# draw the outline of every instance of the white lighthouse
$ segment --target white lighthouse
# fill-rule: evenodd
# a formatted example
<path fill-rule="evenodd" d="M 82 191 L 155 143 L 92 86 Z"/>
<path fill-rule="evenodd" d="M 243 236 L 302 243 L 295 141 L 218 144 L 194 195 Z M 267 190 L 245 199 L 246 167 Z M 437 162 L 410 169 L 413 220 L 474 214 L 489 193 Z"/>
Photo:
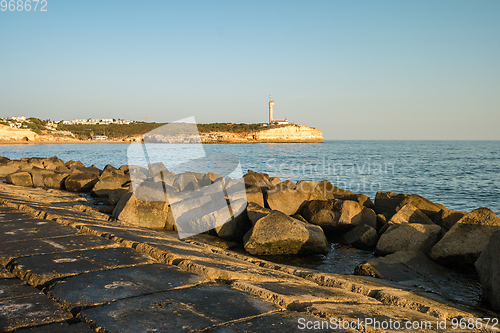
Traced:
<path fill-rule="evenodd" d="M 269 124 L 273 124 L 273 111 L 274 101 L 271 100 L 271 93 L 269 93 Z"/>

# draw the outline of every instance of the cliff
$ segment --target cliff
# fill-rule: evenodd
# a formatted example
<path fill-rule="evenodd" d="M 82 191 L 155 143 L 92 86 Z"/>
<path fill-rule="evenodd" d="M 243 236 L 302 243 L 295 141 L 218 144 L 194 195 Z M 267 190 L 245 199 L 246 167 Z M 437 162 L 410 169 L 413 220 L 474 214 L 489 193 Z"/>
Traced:
<path fill-rule="evenodd" d="M 19 129 L 4 125 L 0 125 L 0 143 L 15 143 L 52 142 L 76 142 L 77 140 L 73 138 L 67 136 L 61 135 L 46 135 L 42 134 L 40 135 L 30 130 L 26 129 Z"/>
<path fill-rule="evenodd" d="M 324 141 L 321 131 L 317 129 L 300 125 L 291 124 L 289 125 L 274 126 L 268 128 L 264 127 L 261 129 L 255 131 L 239 133 L 229 132 L 214 132 L 200 133 L 202 143 L 320 143 Z"/>

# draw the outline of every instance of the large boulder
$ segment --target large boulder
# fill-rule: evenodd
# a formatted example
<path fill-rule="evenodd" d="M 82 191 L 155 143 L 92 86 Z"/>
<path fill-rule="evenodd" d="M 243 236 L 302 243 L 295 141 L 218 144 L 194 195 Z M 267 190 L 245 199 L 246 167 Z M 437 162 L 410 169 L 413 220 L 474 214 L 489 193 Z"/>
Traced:
<path fill-rule="evenodd" d="M 448 209 L 442 209 L 436 216 L 434 220 L 434 223 L 441 226 L 444 230 L 448 231 L 451 227 L 463 217 L 467 214 L 466 212 L 450 210 Z"/>
<path fill-rule="evenodd" d="M 483 298 L 489 302 L 493 308 L 495 310 L 500 312 L 500 258 L 500 231 L 496 231 L 490 238 L 488 243 L 475 263 L 475 266 L 480 278 L 483 294 Z"/>
<path fill-rule="evenodd" d="M 17 171 L 21 168 L 24 168 L 28 166 L 28 163 L 26 162 L 21 161 L 17 160 L 9 160 L 2 164 L 0 164 L 0 177 L 5 177 L 8 175 Z"/>
<path fill-rule="evenodd" d="M 246 189 L 246 199 L 249 203 L 253 202 L 263 207 L 265 205 L 264 202 L 264 197 L 261 188 L 257 186 L 253 186 L 251 187 Z"/>
<path fill-rule="evenodd" d="M 113 212 L 112 216 L 124 224 L 134 226 L 155 229 L 175 230 L 175 223 L 170 206 L 165 197 L 165 193 L 159 190 L 161 184 L 158 186 L 152 186 L 141 192 L 141 188 L 138 188 L 140 200 L 134 191 L 128 192 L 120 198 Z M 146 184 L 141 184 L 141 187 L 146 187 Z"/>
<path fill-rule="evenodd" d="M 198 180 L 193 173 L 189 172 L 186 172 L 181 174 L 177 175 L 173 183 L 173 187 L 177 188 L 180 192 L 191 192 L 199 189 L 200 187 L 198 181 Z"/>
<path fill-rule="evenodd" d="M 419 251 L 399 251 L 386 256 L 374 258 L 358 265 L 355 269 L 354 274 L 380 278 L 396 282 L 400 285 L 412 288 L 417 287 L 422 290 L 443 296 L 448 299 L 462 303 L 465 300 L 475 298 L 470 288 L 464 288 L 464 278 L 452 270 L 444 267 L 428 259 L 426 255 Z"/>
<path fill-rule="evenodd" d="M 247 209 L 247 214 L 250 221 L 253 226 L 256 222 L 263 217 L 267 216 L 271 211 L 270 209 L 266 208 L 263 207 L 254 202 L 248 202 Z"/>
<path fill-rule="evenodd" d="M 293 254 L 318 253 L 328 253 L 328 242 L 321 228 L 314 225 L 304 223 L 278 211 L 271 211 L 268 215 L 258 220 L 252 228 L 244 237 L 244 246 L 246 251 L 254 255 L 270 255 Z"/>
<path fill-rule="evenodd" d="M 281 184 L 271 189 L 266 192 L 266 200 L 268 205 L 270 209 L 279 211 L 284 213 L 287 215 L 293 215 L 302 211 L 303 205 L 307 202 L 308 198 L 304 192 L 293 189 L 285 185 Z"/>
<path fill-rule="evenodd" d="M 487 208 L 478 208 L 465 216 L 457 222 L 431 250 L 429 254 L 431 259 L 443 265 L 459 267 L 469 267 L 473 265 L 479 257 L 486 246 L 492 234 L 500 229 L 500 219 L 497 215 Z"/>
<path fill-rule="evenodd" d="M 425 214 L 433 221 L 436 216 L 440 210 L 447 208 L 441 204 L 433 202 L 425 198 L 418 195 L 413 194 L 408 196 L 396 207 L 396 211 L 398 211 L 408 204 L 411 204 L 417 208 Z"/>
<path fill-rule="evenodd" d="M 94 174 L 88 173 L 77 173 L 70 175 L 66 178 L 64 182 L 66 190 L 73 192 L 90 192 L 98 180 L 98 176 Z"/>
<path fill-rule="evenodd" d="M 405 200 L 408 195 L 406 194 L 402 194 L 391 192 L 386 192 L 378 191 L 375 196 L 374 209 L 377 214 L 383 214 L 389 218 L 393 216 L 396 212 L 396 208 Z"/>
<path fill-rule="evenodd" d="M 427 254 L 430 250 L 439 239 L 441 232 L 441 228 L 440 226 L 432 224 L 406 223 L 392 224 L 380 238 L 376 247 L 376 252 L 384 255 L 404 250 L 415 251 L 420 251 Z"/>
<path fill-rule="evenodd" d="M 318 225 L 324 229 L 328 229 L 333 226 L 338 218 L 333 210 L 333 200 L 312 200 L 305 206 L 303 210 L 302 215 L 308 222 L 313 224 Z"/>
<path fill-rule="evenodd" d="M 347 200 L 336 200 L 334 206 L 334 210 L 338 211 L 338 219 L 335 223 L 333 227 L 338 230 L 342 231 L 346 231 L 351 229 L 359 225 L 368 225 L 376 229 L 377 223 L 376 216 L 375 212 L 371 209 L 364 206 L 355 201 Z"/>
<path fill-rule="evenodd" d="M 7 175 L 6 179 L 7 183 L 20 186 L 31 187 L 33 186 L 33 183 L 32 178 L 30 173 L 21 171 L 19 172 L 20 171 Z"/>
<path fill-rule="evenodd" d="M 64 181 L 68 176 L 68 174 L 49 170 L 41 169 L 34 167 L 28 172 L 31 174 L 34 187 L 41 187 L 59 189 L 64 189 Z"/>
<path fill-rule="evenodd" d="M 99 197 L 109 197 L 110 193 L 116 190 L 122 190 L 122 188 L 126 183 L 130 181 L 129 175 L 125 175 L 121 170 L 113 171 L 109 171 L 105 170 L 99 178 L 99 179 L 92 189 L 92 195 Z"/>
<path fill-rule="evenodd" d="M 426 214 L 425 214 L 412 204 L 408 203 L 400 209 L 398 211 L 388 222 L 393 224 L 404 223 L 410 223 L 429 224 L 433 224 L 433 223 Z"/>
<path fill-rule="evenodd" d="M 360 249 L 369 250 L 373 249 L 376 245 L 379 239 L 377 232 L 372 226 L 366 225 L 360 225 L 345 233 L 343 236 L 344 241 L 348 244 L 352 246 Z"/>
<path fill-rule="evenodd" d="M 42 167 L 48 170 L 57 170 L 57 168 L 66 166 L 65 165 L 64 162 L 56 157 L 57 156 L 52 156 L 54 157 L 44 159 L 41 161 L 42 165 Z"/>
<path fill-rule="evenodd" d="M 268 178 L 266 174 L 260 173 L 255 172 L 251 170 L 248 170 L 248 173 L 243 176 L 244 183 L 247 188 L 251 187 L 256 186 L 264 188 L 271 188 L 274 186 L 268 180 Z"/>
<path fill-rule="evenodd" d="M 241 241 L 244 235 L 248 232 L 252 225 L 244 208 L 247 207 L 247 202 L 243 199 L 239 199 L 234 202 L 231 206 L 231 219 L 225 223 L 217 226 L 215 230 L 216 235 L 220 238 L 228 240 L 234 240 Z M 238 212 L 236 214 L 233 212 Z"/>

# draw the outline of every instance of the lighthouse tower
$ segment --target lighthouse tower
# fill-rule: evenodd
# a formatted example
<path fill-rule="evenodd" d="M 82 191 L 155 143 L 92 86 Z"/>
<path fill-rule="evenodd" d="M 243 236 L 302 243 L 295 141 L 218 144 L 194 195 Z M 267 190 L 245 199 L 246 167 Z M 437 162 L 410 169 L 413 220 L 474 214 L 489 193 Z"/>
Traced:
<path fill-rule="evenodd" d="M 271 100 L 271 93 L 269 93 L 269 124 L 273 124 L 273 111 L 274 101 Z"/>

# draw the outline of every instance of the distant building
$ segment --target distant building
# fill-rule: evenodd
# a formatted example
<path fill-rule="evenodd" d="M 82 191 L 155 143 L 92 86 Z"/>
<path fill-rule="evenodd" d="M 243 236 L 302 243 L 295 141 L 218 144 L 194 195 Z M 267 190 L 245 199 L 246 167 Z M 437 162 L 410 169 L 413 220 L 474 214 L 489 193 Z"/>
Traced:
<path fill-rule="evenodd" d="M 17 121 L 26 121 L 26 117 L 22 116 L 14 116 L 10 118 Z"/>
<path fill-rule="evenodd" d="M 271 100 L 271 93 L 269 93 L 269 125 L 276 124 L 280 125 L 289 124 L 289 123 L 286 117 L 285 118 L 284 120 L 277 120 L 273 119 L 273 112 L 274 102 L 275 101 Z"/>
<path fill-rule="evenodd" d="M 94 140 L 104 140 L 108 139 L 108 136 L 102 135 L 95 135 L 91 137 L 93 141 Z"/>
<path fill-rule="evenodd" d="M 274 123 L 280 125 L 289 124 L 288 119 L 287 121 L 287 117 L 286 116 L 284 120 L 273 120 Z"/>

